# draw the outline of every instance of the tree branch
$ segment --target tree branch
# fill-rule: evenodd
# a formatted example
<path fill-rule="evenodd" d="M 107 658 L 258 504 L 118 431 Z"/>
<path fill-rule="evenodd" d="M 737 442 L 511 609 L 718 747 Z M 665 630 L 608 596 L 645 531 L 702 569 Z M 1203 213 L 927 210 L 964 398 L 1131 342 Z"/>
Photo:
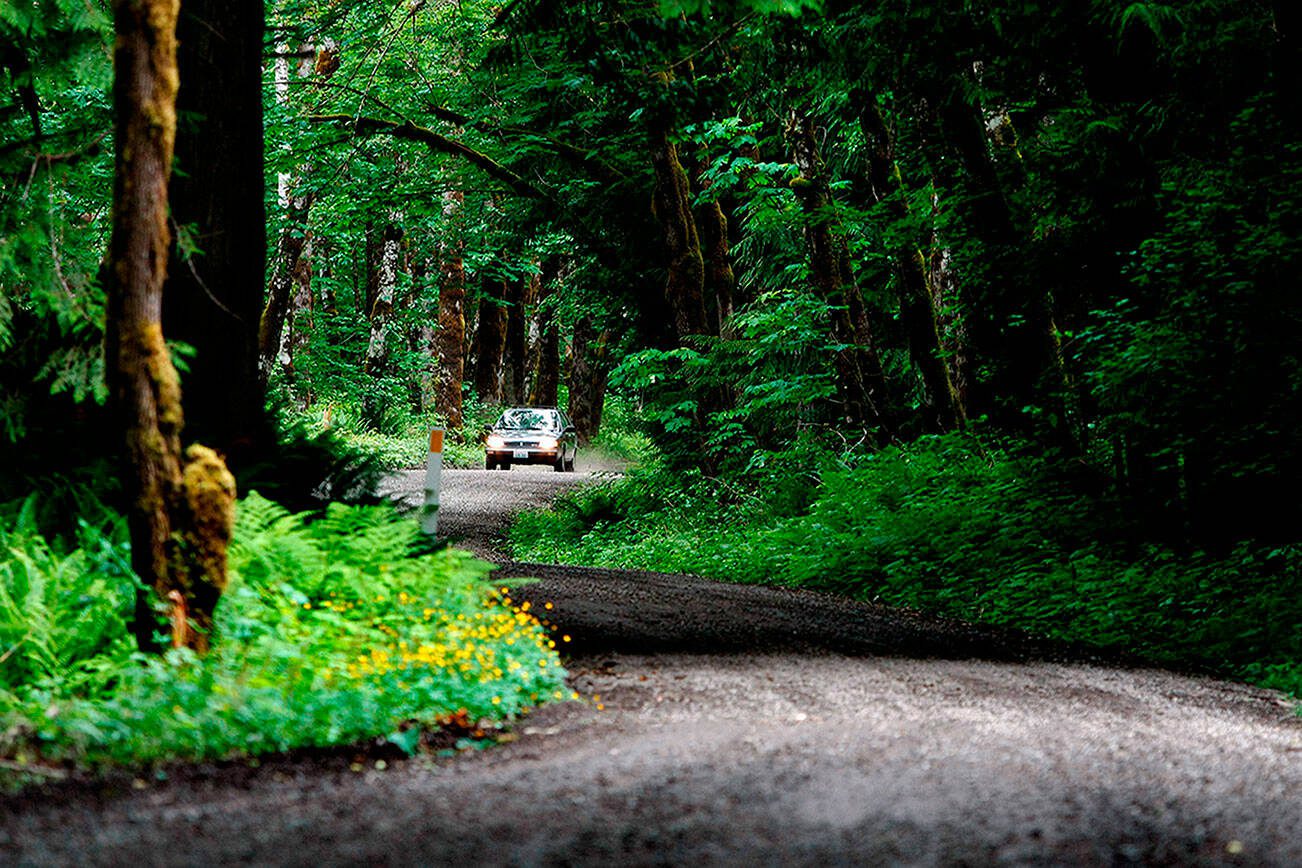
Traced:
<path fill-rule="evenodd" d="M 422 143 L 436 151 L 464 158 L 490 176 L 506 184 L 516 193 L 533 198 L 545 198 L 541 192 L 521 176 L 485 154 L 472 148 L 461 142 L 410 122 L 398 122 L 366 117 L 357 118 L 350 115 L 313 115 L 308 119 L 315 123 L 338 123 L 348 126 L 358 135 L 389 135 L 393 137 Z"/>
<path fill-rule="evenodd" d="M 627 180 L 628 176 L 602 160 L 594 159 L 586 150 L 526 128 L 507 126 L 498 126 L 481 121 L 476 121 L 468 116 L 441 106 L 427 104 L 424 109 L 440 121 L 460 126 L 468 126 L 485 133 L 507 137 L 532 139 L 564 159 L 589 171 L 599 180 L 612 183 Z"/>

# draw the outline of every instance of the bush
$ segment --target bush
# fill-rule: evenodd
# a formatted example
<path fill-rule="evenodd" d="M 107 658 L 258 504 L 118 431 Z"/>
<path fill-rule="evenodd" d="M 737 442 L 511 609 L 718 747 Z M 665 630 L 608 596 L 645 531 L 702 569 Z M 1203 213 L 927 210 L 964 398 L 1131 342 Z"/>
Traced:
<path fill-rule="evenodd" d="M 0 615 L 5 657 L 0 679 L 0 757 L 134 763 L 173 758 L 208 758 L 348 743 L 393 733 L 414 723 L 430 725 L 462 710 L 473 718 L 500 719 L 562 694 L 564 673 L 542 622 L 485 582 L 491 566 L 457 550 L 432 551 L 413 523 L 397 516 L 391 507 L 330 507 L 323 519 L 310 523 L 255 494 L 242 501 L 230 558 L 231 584 L 217 609 L 213 651 L 202 660 L 183 650 L 154 658 L 136 653 L 124 627 L 135 594 L 119 542 L 58 554 L 34 538 L 10 532 L 5 539 L 3 593 L 50 601 L 42 607 L 7 606 Z M 97 625 L 74 636 L 58 620 L 89 600 L 94 605 L 81 622 Z"/>

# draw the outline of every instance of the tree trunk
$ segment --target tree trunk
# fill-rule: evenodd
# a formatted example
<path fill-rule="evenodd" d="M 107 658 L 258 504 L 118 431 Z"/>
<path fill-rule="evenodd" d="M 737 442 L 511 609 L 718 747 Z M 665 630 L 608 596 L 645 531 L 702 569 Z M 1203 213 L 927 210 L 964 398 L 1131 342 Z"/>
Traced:
<path fill-rule="evenodd" d="M 310 232 L 306 232 L 300 253 L 294 265 L 291 281 L 293 290 L 276 360 L 281 364 L 287 384 L 294 384 L 295 359 L 303 358 L 307 351 L 311 328 L 314 296 L 312 290 L 312 256 L 313 240 Z M 301 396 L 304 407 L 310 406 L 314 396 L 308 391 Z"/>
<path fill-rule="evenodd" d="M 538 363 L 530 403 L 536 406 L 556 406 L 558 401 L 560 364 L 559 336 L 554 307 L 548 300 L 554 291 L 551 280 L 543 284 L 540 294 L 537 317 L 538 341 Z"/>
<path fill-rule="evenodd" d="M 587 445 L 599 431 L 608 373 L 606 356 L 609 334 L 606 330 L 598 334 L 591 317 L 581 317 L 575 327 L 571 355 L 572 360 L 569 387 L 569 414 L 576 428 L 580 444 Z"/>
<path fill-rule="evenodd" d="M 507 336 L 507 309 L 502 302 L 509 290 L 505 281 L 484 279 L 483 294 L 480 301 L 476 342 L 478 346 L 475 369 L 475 390 L 481 402 L 487 405 L 499 405 L 502 401 L 503 360 Z M 496 295 L 489 289 L 496 289 Z"/>
<path fill-rule="evenodd" d="M 805 236 L 809 251 L 812 278 L 822 297 L 833 306 L 832 319 L 832 338 L 847 348 L 837 353 L 838 386 L 846 418 L 853 423 L 875 426 L 887 437 L 893 432 L 885 378 L 862 295 L 854 279 L 848 244 L 836 213 L 828 174 L 816 141 L 812 124 L 808 117 L 792 110 L 786 129 L 787 140 L 801 175 L 791 183 L 805 215 Z"/>
<path fill-rule="evenodd" d="M 1023 426 L 1028 422 L 1023 407 L 1039 404 L 1047 397 L 1040 387 L 1047 385 L 1064 393 L 1069 387 L 1057 353 L 1050 300 L 1042 287 L 1033 285 L 1022 260 L 1023 236 L 1019 233 L 989 150 L 980 108 L 972 105 L 965 91 L 961 87 L 941 106 L 940 119 L 946 137 L 966 173 L 968 185 L 964 201 L 971 233 L 983 243 L 984 297 L 968 297 L 965 304 L 975 363 L 993 372 L 972 386 L 975 409 L 1011 426 Z"/>
<path fill-rule="evenodd" d="M 720 201 L 714 200 L 703 205 L 699 208 L 701 237 L 704 243 L 706 268 L 705 275 L 705 287 L 714 304 L 710 308 L 711 331 L 715 334 L 723 334 L 727 323 L 733 312 L 737 284 L 731 261 L 730 245 L 728 231 L 728 220 Z"/>
<path fill-rule="evenodd" d="M 737 283 L 731 261 L 731 250 L 729 234 L 729 221 L 721 201 L 716 197 L 698 206 L 695 214 L 704 256 L 704 289 L 707 300 L 707 315 L 709 319 L 711 332 L 716 335 L 723 334 L 724 326 L 733 313 Z M 696 178 L 701 191 L 707 190 L 709 185 L 702 177 L 709 160 L 701 159 Z"/>
<path fill-rule="evenodd" d="M 194 246 L 181 243 L 174 249 L 165 291 L 164 326 L 169 337 L 195 348 L 185 379 L 191 433 L 238 461 L 241 455 L 272 448 L 275 433 L 265 411 L 259 364 L 259 325 L 264 303 L 266 249 L 263 160 L 262 59 L 265 26 L 263 0 L 186 0 L 178 24 L 180 86 L 176 109 L 187 122 L 178 132 L 175 157 L 178 171 L 170 181 L 171 221 Z"/>
<path fill-rule="evenodd" d="M 955 404 L 961 414 L 960 425 L 966 420 L 968 401 L 967 397 L 971 378 L 971 359 L 964 319 L 960 316 L 961 296 L 954 272 L 952 252 L 932 230 L 928 260 L 928 268 L 932 293 L 932 308 L 935 312 L 942 354 L 945 361 L 950 382 L 954 387 Z"/>
<path fill-rule="evenodd" d="M 226 554 L 234 519 L 235 482 L 217 454 L 197 444 L 182 454 L 180 436 L 183 420 L 179 382 L 162 332 L 161 309 L 169 246 L 168 193 L 176 123 L 176 34 L 177 0 L 120 0 L 114 4 L 116 38 L 114 87 L 116 155 L 113 224 L 109 255 L 106 336 L 107 377 L 114 413 L 125 432 L 127 509 L 132 546 L 132 566 L 144 584 L 173 608 L 173 644 L 206 651 L 215 605 L 226 583 Z M 138 600 L 135 633 L 142 649 L 156 649 L 154 604 L 146 595 Z"/>
<path fill-rule="evenodd" d="M 668 274 L 665 289 L 665 298 L 670 308 L 677 337 L 680 343 L 689 335 L 707 334 L 710 330 L 704 299 L 705 265 L 696 223 L 691 208 L 691 194 L 689 180 L 681 162 L 677 145 L 670 139 L 667 129 L 654 129 L 651 136 L 652 151 L 651 159 L 655 180 L 653 211 L 664 231 Z"/>
<path fill-rule="evenodd" d="M 280 235 L 275 266 L 272 273 L 267 303 L 260 318 L 259 337 L 259 365 L 261 381 L 264 388 L 274 366 L 279 358 L 284 369 L 290 370 L 290 359 L 281 357 L 287 343 L 285 329 L 291 298 L 301 286 L 305 274 L 310 284 L 310 236 L 308 228 L 308 216 L 313 196 L 308 193 L 301 195 L 289 194 L 285 203 L 287 222 Z"/>
<path fill-rule="evenodd" d="M 510 294 L 508 299 L 506 341 L 503 371 L 503 402 L 510 405 L 521 405 L 527 403 L 527 376 L 528 324 L 527 309 L 532 303 L 531 293 L 534 287 L 533 275 L 507 283 Z"/>
<path fill-rule="evenodd" d="M 260 319 L 258 337 L 260 382 L 264 389 L 277 361 L 287 376 L 292 375 L 292 360 L 289 354 L 291 343 L 286 327 L 291 300 L 300 279 L 300 261 L 306 253 L 308 260 L 306 271 L 310 275 L 310 237 L 308 227 L 308 215 L 313 197 L 309 191 L 295 196 L 293 176 L 286 171 L 278 174 L 277 195 L 278 206 L 283 211 L 285 223 L 280 232 L 267 300 Z M 288 44 L 281 44 L 274 66 L 275 93 L 277 104 L 288 104 L 290 72 Z M 308 58 L 297 63 L 297 73 L 300 78 L 311 74 L 313 66 L 310 53 Z M 310 165 L 301 168 L 303 175 L 310 171 Z M 312 52 L 308 46 L 304 51 Z"/>
<path fill-rule="evenodd" d="M 364 294 L 362 298 L 362 309 L 369 323 L 378 298 L 382 271 L 383 254 L 384 252 L 383 229 L 374 222 L 369 216 L 363 227 L 363 237 L 362 252 L 364 259 Z"/>
<path fill-rule="evenodd" d="M 532 397 L 536 388 L 536 381 L 539 364 L 541 338 L 537 307 L 545 281 L 542 272 L 531 274 L 527 290 L 528 300 L 526 309 L 524 379 L 522 383 L 522 400 L 527 403 L 532 403 Z"/>
<path fill-rule="evenodd" d="M 427 283 L 431 273 L 437 271 L 437 261 L 426 255 L 421 244 L 412 243 L 409 235 L 408 242 L 415 250 L 409 250 L 408 266 L 411 282 L 405 306 L 415 314 L 407 332 L 407 348 L 413 357 L 421 359 L 419 376 L 411 378 L 408 384 L 409 401 L 414 413 L 422 413 L 434 407 L 437 374 L 436 339 L 438 325 L 437 300 L 431 305 Z"/>
<path fill-rule="evenodd" d="M 435 337 L 435 356 L 438 368 L 436 377 L 435 402 L 436 410 L 450 429 L 461 429 L 464 424 L 462 395 L 465 349 L 465 273 L 462 255 L 463 244 L 458 227 L 458 216 L 465 197 L 459 192 L 445 193 L 444 209 L 453 235 L 442 247 L 439 293 L 438 328 Z"/>
<path fill-rule="evenodd" d="M 368 313 L 370 324 L 370 333 L 364 363 L 364 373 L 374 377 L 381 377 L 387 367 L 389 356 L 389 327 L 393 312 L 403 231 L 395 221 L 385 226 L 381 235 L 380 250 L 374 281 L 376 288 L 373 304 Z"/>
<path fill-rule="evenodd" d="M 894 252 L 897 294 L 899 299 L 902 324 L 906 333 L 912 359 L 923 385 L 924 402 L 931 412 L 928 427 L 939 432 L 961 426 L 965 420 L 965 413 L 942 347 L 935 300 L 936 296 L 923 252 L 915 242 L 909 240 Z M 908 213 L 898 169 L 894 159 L 892 137 L 873 95 L 859 95 L 863 105 L 859 119 L 868 144 L 869 179 L 874 199 L 884 205 L 890 218 L 900 223 L 907 219 Z"/>

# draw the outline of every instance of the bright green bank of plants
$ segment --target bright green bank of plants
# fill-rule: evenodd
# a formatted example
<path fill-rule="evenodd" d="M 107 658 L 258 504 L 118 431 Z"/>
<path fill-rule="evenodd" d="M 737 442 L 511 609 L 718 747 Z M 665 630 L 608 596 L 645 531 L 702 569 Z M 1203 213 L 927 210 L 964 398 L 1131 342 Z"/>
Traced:
<path fill-rule="evenodd" d="M 120 521 L 96 529 L 83 524 L 79 539 L 51 544 L 33 529 L 33 503 L 9 505 L 0 524 L 0 755 L 8 772 L 60 760 L 86 765 L 254 755 L 310 746 L 330 746 L 387 736 L 403 749 L 415 750 L 420 730 L 464 709 L 470 719 L 503 719 L 548 699 L 562 698 L 564 675 L 546 626 L 486 582 L 490 566 L 454 549 L 432 550 L 411 520 L 387 507 L 330 506 L 323 517 L 311 522 L 253 494 L 241 501 L 230 559 L 231 583 L 218 607 L 214 650 L 202 660 L 179 650 L 160 658 L 139 654 L 127 629 L 135 587 Z"/>
<path fill-rule="evenodd" d="M 568 495 L 553 510 L 525 514 L 511 531 L 516 559 L 686 572 L 728 580 L 804 587 L 1022 629 L 1040 635 L 1131 652 L 1159 663 L 1214 672 L 1302 695 L 1302 545 L 1267 545 L 1245 542 L 1227 551 L 1179 550 L 1141 539 L 1132 521 L 1104 496 L 1086 496 L 1076 470 L 1052 467 L 1014 443 L 986 442 L 956 433 L 874 453 L 837 454 L 813 447 L 758 456 L 743 480 L 730 482 L 655 468 L 633 471 L 626 478 Z"/>
<path fill-rule="evenodd" d="M 380 468 L 390 471 L 425 466 L 429 453 L 429 435 L 432 428 L 446 428 L 446 422 L 435 414 L 417 414 L 403 407 L 381 414 L 365 412 L 355 404 L 341 401 L 320 404 L 288 416 L 287 422 L 300 424 L 311 434 L 329 434 L 336 438 L 346 450 L 367 456 Z M 450 431 L 444 442 L 443 462 L 446 467 L 469 468 L 482 466 L 484 457 L 479 435 L 483 428 L 497 418 L 500 408 L 482 406 L 474 399 L 467 401 L 465 421 L 461 429 Z"/>

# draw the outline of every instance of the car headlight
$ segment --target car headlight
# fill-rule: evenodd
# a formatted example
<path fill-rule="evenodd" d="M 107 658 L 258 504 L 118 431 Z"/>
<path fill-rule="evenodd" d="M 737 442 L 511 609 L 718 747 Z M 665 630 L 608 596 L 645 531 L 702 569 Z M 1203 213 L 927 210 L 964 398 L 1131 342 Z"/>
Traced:
<path fill-rule="evenodd" d="M 505 439 L 499 435 L 490 435 L 487 439 L 487 448 L 492 449 L 501 449 L 505 447 Z"/>
<path fill-rule="evenodd" d="M 558 442 L 556 438 L 547 437 L 539 438 L 538 445 L 540 449 L 548 450 L 556 448 Z"/>

